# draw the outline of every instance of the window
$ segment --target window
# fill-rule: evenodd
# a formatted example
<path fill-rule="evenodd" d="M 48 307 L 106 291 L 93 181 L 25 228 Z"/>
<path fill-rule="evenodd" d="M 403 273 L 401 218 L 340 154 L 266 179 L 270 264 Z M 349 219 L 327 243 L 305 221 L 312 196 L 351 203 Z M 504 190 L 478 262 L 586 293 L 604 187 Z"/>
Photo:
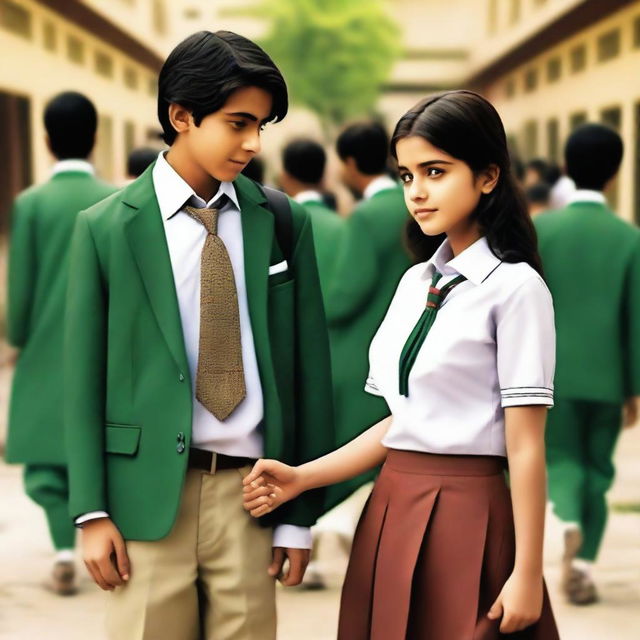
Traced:
<path fill-rule="evenodd" d="M 576 73 L 581 71 L 585 69 L 586 65 L 586 45 L 579 45 L 571 50 L 570 55 L 570 65 L 572 73 Z"/>
<path fill-rule="evenodd" d="M 74 36 L 70 35 L 67 38 L 67 55 L 69 59 L 73 62 L 77 64 L 83 64 L 85 56 L 84 44 L 80 39 Z"/>
<path fill-rule="evenodd" d="M 55 26 L 51 21 L 45 21 L 43 27 L 43 42 L 45 49 L 52 52 L 56 51 L 57 47 L 57 34 Z"/>
<path fill-rule="evenodd" d="M 553 83 L 560 79 L 562 71 L 562 63 L 560 57 L 556 57 L 551 59 L 547 63 L 547 79 L 549 83 Z"/>
<path fill-rule="evenodd" d="M 538 123 L 533 120 L 525 123 L 524 130 L 524 152 L 526 158 L 531 159 L 538 155 Z"/>
<path fill-rule="evenodd" d="M 30 40 L 32 36 L 32 17 L 30 12 L 22 6 L 9 0 L 2 0 L 0 3 L 0 23 L 7 31 Z"/>
<path fill-rule="evenodd" d="M 614 30 L 604 34 L 598 38 L 597 47 L 598 62 L 605 62 L 617 56 L 620 51 L 620 29 Z"/>
<path fill-rule="evenodd" d="M 124 71 L 124 82 L 126 86 L 130 89 L 135 90 L 138 88 L 138 75 L 134 68 L 126 67 Z"/>
<path fill-rule="evenodd" d="M 124 123 L 124 145 L 125 155 L 128 157 L 131 152 L 135 147 L 135 124 L 129 120 Z"/>
<path fill-rule="evenodd" d="M 113 59 L 107 54 L 103 52 L 97 51 L 95 55 L 95 69 L 98 74 L 108 78 L 113 78 Z"/>
<path fill-rule="evenodd" d="M 559 162 L 559 120 L 554 118 L 547 121 L 547 135 L 548 157 L 552 162 L 557 163 Z"/>
<path fill-rule="evenodd" d="M 521 0 L 510 0 L 510 24 L 514 24 L 519 21 L 521 14 Z"/>
<path fill-rule="evenodd" d="M 634 48 L 640 48 L 640 15 L 635 18 L 633 25 L 633 44 Z"/>
<path fill-rule="evenodd" d="M 507 98 L 514 98 L 516 91 L 516 78 L 509 78 L 505 85 L 505 93 Z"/>
<path fill-rule="evenodd" d="M 166 8 L 163 0 L 153 0 L 151 8 L 152 10 L 152 23 L 157 33 L 161 34 L 165 34 L 167 29 Z"/>
<path fill-rule="evenodd" d="M 608 108 L 601 111 L 601 120 L 602 124 L 608 126 L 617 131 L 619 131 L 621 126 L 621 121 L 622 117 L 621 108 L 617 107 L 611 107 L 613 108 Z"/>
<path fill-rule="evenodd" d="M 495 34 L 497 30 L 497 11 L 498 7 L 497 4 L 497 0 L 489 0 L 489 8 L 487 26 L 487 30 L 490 35 Z"/>
<path fill-rule="evenodd" d="M 570 131 L 574 130 L 578 127 L 587 122 L 587 112 L 576 112 L 570 116 Z"/>
<path fill-rule="evenodd" d="M 524 82 L 526 92 L 531 92 L 535 90 L 537 86 L 538 82 L 538 74 L 537 69 L 530 69 L 525 73 L 525 77 Z"/>

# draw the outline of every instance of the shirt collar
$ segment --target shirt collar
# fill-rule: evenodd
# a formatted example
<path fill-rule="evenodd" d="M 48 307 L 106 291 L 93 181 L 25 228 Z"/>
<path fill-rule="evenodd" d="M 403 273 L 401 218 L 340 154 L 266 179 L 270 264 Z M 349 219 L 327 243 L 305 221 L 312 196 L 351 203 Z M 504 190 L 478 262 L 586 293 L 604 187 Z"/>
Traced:
<path fill-rule="evenodd" d="M 386 175 L 382 175 L 373 179 L 364 190 L 363 197 L 366 200 L 370 199 L 378 193 L 382 191 L 394 188 L 398 186 L 396 181 Z"/>
<path fill-rule="evenodd" d="M 240 210 L 238 198 L 233 183 L 229 182 L 221 182 L 217 193 L 207 202 L 197 195 L 184 179 L 173 169 L 164 156 L 165 151 L 160 153 L 153 169 L 153 183 L 161 214 L 164 219 L 169 219 L 184 206 L 187 201 L 191 200 L 193 205 L 200 207 L 208 207 L 222 195 L 225 194 L 235 206 L 236 210 Z"/>
<path fill-rule="evenodd" d="M 318 191 L 314 190 L 306 190 L 298 193 L 293 199 L 297 202 L 303 204 L 309 202 L 322 202 L 322 195 Z"/>
<path fill-rule="evenodd" d="M 81 172 L 93 175 L 95 174 L 95 170 L 92 164 L 86 160 L 80 159 L 66 159 L 55 162 L 51 170 L 52 175 L 56 175 L 60 173 L 69 172 Z"/>
<path fill-rule="evenodd" d="M 577 189 L 569 196 L 568 205 L 577 202 L 590 202 L 602 204 L 606 204 L 606 199 L 603 193 L 600 191 L 585 189 Z"/>
<path fill-rule="evenodd" d="M 445 276 L 463 275 L 471 282 L 476 285 L 484 281 L 493 270 L 502 262 L 490 249 L 486 237 L 482 237 L 454 258 L 448 238 L 441 244 L 426 265 L 423 279 L 431 279 L 435 270 Z"/>

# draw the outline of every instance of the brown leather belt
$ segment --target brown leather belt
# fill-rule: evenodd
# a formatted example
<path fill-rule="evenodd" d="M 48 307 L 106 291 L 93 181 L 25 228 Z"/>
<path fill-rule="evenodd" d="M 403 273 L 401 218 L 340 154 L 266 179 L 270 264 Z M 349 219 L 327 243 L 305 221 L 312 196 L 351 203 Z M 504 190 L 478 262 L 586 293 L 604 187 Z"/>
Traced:
<path fill-rule="evenodd" d="M 188 467 L 194 469 L 198 469 L 213 473 L 219 470 L 235 469 L 255 464 L 256 460 L 251 458 L 231 456 L 219 453 L 212 452 L 195 448 L 189 448 Z"/>

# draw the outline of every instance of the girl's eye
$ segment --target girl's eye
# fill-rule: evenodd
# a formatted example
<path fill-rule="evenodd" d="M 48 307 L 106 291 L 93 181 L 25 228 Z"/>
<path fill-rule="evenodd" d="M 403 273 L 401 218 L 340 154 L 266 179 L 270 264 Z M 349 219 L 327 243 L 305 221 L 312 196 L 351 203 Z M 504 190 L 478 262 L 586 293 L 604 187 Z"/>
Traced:
<path fill-rule="evenodd" d="M 434 167 L 430 167 L 427 171 L 427 176 L 430 177 L 436 177 L 443 174 L 445 172 L 444 171 L 438 168 Z"/>
<path fill-rule="evenodd" d="M 400 179 L 403 184 L 407 184 L 411 181 L 412 177 L 411 174 L 407 173 L 405 173 L 400 175 Z"/>
<path fill-rule="evenodd" d="M 231 121 L 231 125 L 235 128 L 237 129 L 241 129 L 245 127 L 246 126 L 246 122 L 244 121 Z"/>

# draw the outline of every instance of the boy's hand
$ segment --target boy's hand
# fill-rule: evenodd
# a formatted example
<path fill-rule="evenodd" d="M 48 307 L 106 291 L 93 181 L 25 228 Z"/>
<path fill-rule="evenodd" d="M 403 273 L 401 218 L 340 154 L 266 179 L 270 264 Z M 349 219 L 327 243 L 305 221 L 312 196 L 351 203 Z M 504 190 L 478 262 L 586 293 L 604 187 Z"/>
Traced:
<path fill-rule="evenodd" d="M 273 559 L 268 571 L 269 575 L 276 577 L 285 586 L 295 586 L 301 583 L 305 573 L 310 557 L 310 549 L 305 549 L 274 547 L 273 552 Z M 286 573 L 282 574 L 284 562 L 288 559 L 288 568 Z"/>
<path fill-rule="evenodd" d="M 272 511 L 284 503 L 294 498 L 304 490 L 302 476 L 298 468 L 289 466 L 276 460 L 260 459 L 254 466 L 252 470 L 244 479 L 244 507 L 253 517 L 260 517 Z"/>
<path fill-rule="evenodd" d="M 490 619 L 495 620 L 501 617 L 500 632 L 505 634 L 519 631 L 535 623 L 540 617 L 542 611 L 543 597 L 543 582 L 541 576 L 530 578 L 514 572 L 505 583 L 498 597 L 487 614 Z"/>
<path fill-rule="evenodd" d="M 101 589 L 110 591 L 124 584 L 129 578 L 129 561 L 126 550 L 126 546 L 121 534 L 110 518 L 98 518 L 84 523 L 82 530 L 82 543 L 83 559 L 86 566 L 93 579 Z"/>

